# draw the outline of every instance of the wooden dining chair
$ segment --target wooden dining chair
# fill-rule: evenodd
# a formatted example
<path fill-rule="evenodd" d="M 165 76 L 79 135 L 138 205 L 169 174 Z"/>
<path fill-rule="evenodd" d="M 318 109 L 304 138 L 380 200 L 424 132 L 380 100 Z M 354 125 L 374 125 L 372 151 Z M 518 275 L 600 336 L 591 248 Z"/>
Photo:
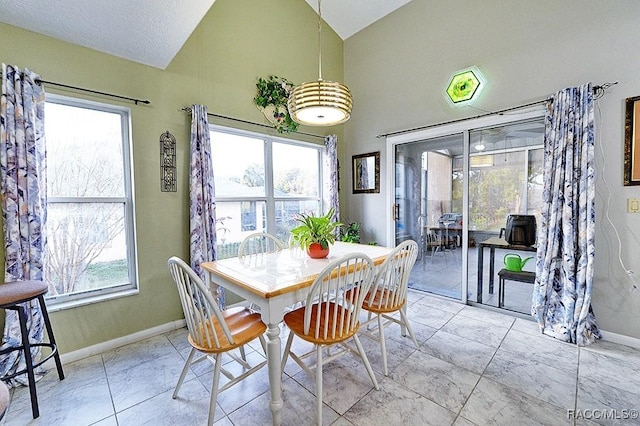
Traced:
<path fill-rule="evenodd" d="M 260 254 L 275 252 L 283 250 L 285 247 L 284 243 L 274 236 L 272 234 L 259 232 L 251 234 L 244 239 L 241 243 L 238 250 L 238 257 L 242 258 L 242 257 Z"/>
<path fill-rule="evenodd" d="M 258 232 L 249 235 L 242 241 L 238 249 L 238 257 L 242 259 L 250 258 L 257 255 L 281 251 L 285 248 L 285 244 L 272 234 L 262 232 Z M 260 307 L 252 302 L 249 306 L 252 311 L 260 312 Z M 244 349 L 241 348 L 241 354 L 243 359 L 245 359 Z"/>
<path fill-rule="evenodd" d="M 372 260 L 364 254 L 354 253 L 342 257 L 328 264 L 313 282 L 303 306 L 284 315 L 284 322 L 290 331 L 284 351 L 282 365 L 283 371 L 289 356 L 308 374 L 316 379 L 317 423 L 322 425 L 322 366 L 350 351 L 360 357 L 376 390 L 380 389 L 364 350 L 356 333 L 359 328 L 359 317 L 364 297 L 370 287 L 374 273 Z M 292 344 L 294 336 L 315 345 L 314 349 L 306 353 L 297 354 L 292 351 Z M 341 350 L 323 358 L 323 349 L 339 345 Z M 348 339 L 354 339 L 356 350 L 345 343 Z M 309 365 L 304 361 L 311 357 Z"/>
<path fill-rule="evenodd" d="M 213 424 L 218 394 L 226 390 L 260 369 L 267 364 L 266 359 L 254 366 L 249 365 L 246 360 L 236 355 L 233 351 L 258 338 L 265 349 L 265 343 L 263 335 L 267 327 L 261 320 L 261 316 L 245 307 L 238 307 L 221 311 L 213 297 L 197 274 L 179 257 L 171 257 L 168 261 L 169 270 L 177 286 L 189 334 L 188 341 L 192 347 L 172 396 L 175 399 L 191 365 L 207 360 L 213 363 L 214 371 L 208 418 L 208 426 Z M 241 365 L 243 372 L 235 377 L 228 365 L 222 366 L 222 354 L 227 354 L 231 359 Z M 219 388 L 220 373 L 224 374 L 229 381 Z M 196 353 L 202 354 L 194 359 Z"/>
<path fill-rule="evenodd" d="M 409 275 L 416 261 L 419 249 L 418 244 L 412 240 L 407 240 L 397 245 L 395 249 L 390 253 L 378 270 L 372 285 L 364 299 L 362 307 L 368 314 L 368 319 L 363 325 L 362 334 L 379 342 L 381 350 L 384 376 L 388 375 L 386 348 L 384 329 L 389 325 L 393 323 L 399 324 L 402 328 L 402 336 L 406 335 L 405 328 L 409 334 L 417 350 L 418 344 L 406 314 L 406 304 Z M 393 314 L 399 313 L 399 318 Z"/>

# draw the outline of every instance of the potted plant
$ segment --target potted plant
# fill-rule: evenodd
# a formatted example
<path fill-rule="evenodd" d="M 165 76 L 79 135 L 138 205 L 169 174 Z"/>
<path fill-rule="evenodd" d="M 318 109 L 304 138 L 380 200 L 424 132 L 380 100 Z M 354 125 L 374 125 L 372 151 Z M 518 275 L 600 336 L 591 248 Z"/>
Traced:
<path fill-rule="evenodd" d="M 254 98 L 254 102 L 258 108 L 262 111 L 265 116 L 274 126 L 278 133 L 296 132 L 298 125 L 291 117 L 287 107 L 287 103 L 289 95 L 294 86 L 289 80 L 271 75 L 265 79 L 260 77 L 256 83 L 257 93 Z"/>
<path fill-rule="evenodd" d="M 301 249 L 306 250 L 309 256 L 313 258 L 325 258 L 329 253 L 329 245 L 335 243 L 335 232 L 338 227 L 342 226 L 342 223 L 333 221 L 334 209 L 330 209 L 325 215 L 319 216 L 315 216 L 311 214 L 300 213 L 296 219 L 295 219 L 300 225 L 290 231 L 294 242 L 298 244 Z"/>
<path fill-rule="evenodd" d="M 353 222 L 348 225 L 342 229 L 341 236 L 341 241 L 345 242 L 356 243 L 360 243 L 360 232 L 361 224 L 358 222 Z"/>

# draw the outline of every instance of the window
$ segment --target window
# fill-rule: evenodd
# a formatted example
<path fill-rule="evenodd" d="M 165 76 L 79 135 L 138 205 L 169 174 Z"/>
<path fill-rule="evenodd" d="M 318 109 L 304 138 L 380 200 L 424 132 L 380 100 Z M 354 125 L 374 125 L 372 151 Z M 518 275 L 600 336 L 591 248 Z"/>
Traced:
<path fill-rule="evenodd" d="M 217 226 L 218 258 L 236 256 L 239 243 L 252 232 L 269 232 L 285 242 L 289 240 L 289 230 L 296 226 L 295 217 L 300 212 L 319 212 L 321 207 L 321 161 L 325 146 L 270 137 L 258 134 L 211 126 L 212 159 L 215 185 Z"/>
<path fill-rule="evenodd" d="M 47 295 L 48 303 L 55 304 L 86 302 L 137 288 L 130 154 L 129 109 L 57 96 L 47 95 L 45 107 L 45 126 L 47 157 L 47 241 L 45 259 L 45 278 L 55 286 Z"/>

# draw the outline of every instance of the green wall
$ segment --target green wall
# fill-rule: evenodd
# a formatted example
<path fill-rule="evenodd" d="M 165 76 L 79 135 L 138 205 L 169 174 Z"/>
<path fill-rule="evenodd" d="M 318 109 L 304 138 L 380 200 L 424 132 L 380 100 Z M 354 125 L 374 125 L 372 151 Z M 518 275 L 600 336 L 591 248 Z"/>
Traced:
<path fill-rule="evenodd" d="M 129 106 L 131 110 L 138 259 L 139 294 L 54 312 L 51 316 L 58 343 L 63 353 L 104 342 L 174 321 L 183 317 L 175 286 L 169 277 L 166 260 L 174 254 L 188 260 L 189 224 L 188 161 L 189 150 L 190 116 L 179 109 L 194 104 L 208 105 L 209 112 L 265 124 L 265 119 L 252 102 L 257 77 L 273 74 L 287 78 L 295 83 L 317 79 L 317 14 L 302 0 L 278 0 L 278 5 L 263 0 L 217 0 L 170 65 L 164 70 L 143 65 L 0 23 L 0 61 L 33 70 L 47 80 L 152 101 L 150 106 L 138 106 L 82 93 L 46 87 L 46 92 Z M 159 179 L 159 137 L 167 130 L 176 136 L 178 151 L 178 192 L 161 193 Z M 323 26 L 323 78 L 341 81 L 343 77 L 343 43 L 333 31 Z M 342 139 L 342 126 L 332 128 L 300 128 L 302 132 L 324 135 L 335 132 Z M 209 123 L 239 127 L 238 123 L 212 118 Z M 269 129 L 246 125 L 242 128 L 277 134 Z"/>

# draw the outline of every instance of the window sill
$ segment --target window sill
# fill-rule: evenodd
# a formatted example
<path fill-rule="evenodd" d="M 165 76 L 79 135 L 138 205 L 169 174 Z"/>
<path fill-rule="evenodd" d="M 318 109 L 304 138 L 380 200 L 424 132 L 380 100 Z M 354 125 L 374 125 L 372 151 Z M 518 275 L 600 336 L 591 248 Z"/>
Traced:
<path fill-rule="evenodd" d="M 140 290 L 136 289 L 130 289 L 117 292 L 106 294 L 97 295 L 80 299 L 71 300 L 52 304 L 47 303 L 47 309 L 49 312 L 53 312 L 65 310 L 87 305 L 99 303 L 120 298 L 138 295 Z"/>

